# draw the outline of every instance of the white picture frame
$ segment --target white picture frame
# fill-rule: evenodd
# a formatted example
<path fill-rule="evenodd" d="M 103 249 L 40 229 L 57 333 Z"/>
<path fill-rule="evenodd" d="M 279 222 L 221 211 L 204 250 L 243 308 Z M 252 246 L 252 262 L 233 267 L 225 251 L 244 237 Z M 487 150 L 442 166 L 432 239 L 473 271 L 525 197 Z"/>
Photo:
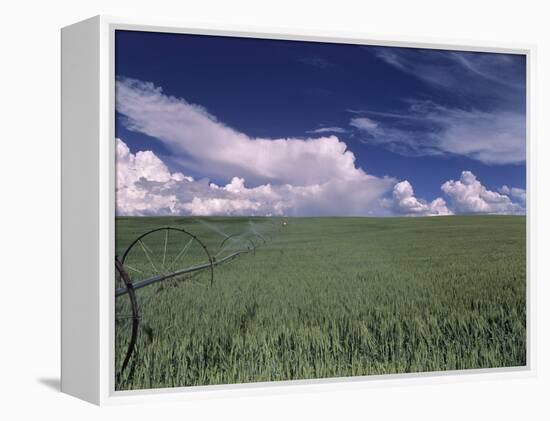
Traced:
<path fill-rule="evenodd" d="M 533 195 L 534 145 L 530 129 L 533 125 L 533 62 L 536 48 L 528 45 L 510 45 L 434 40 L 377 37 L 360 34 L 310 32 L 297 30 L 290 33 L 273 28 L 258 29 L 232 26 L 195 28 L 172 22 L 97 16 L 62 29 L 62 324 L 62 367 L 61 388 L 63 392 L 99 405 L 146 401 L 249 395 L 261 393 L 292 393 L 310 391 L 369 387 L 399 383 L 443 383 L 451 381 L 471 381 L 489 378 L 512 378 L 533 376 L 536 371 L 536 358 L 534 351 L 534 285 L 531 275 L 533 266 L 532 239 L 533 212 L 535 208 Z M 517 368 L 502 368 L 429 373 L 388 375 L 212 386 L 199 386 L 152 390 L 114 391 L 114 268 L 112 264 L 114 257 L 115 171 L 114 148 L 114 33 L 116 29 L 146 31 L 344 43 L 524 54 L 527 60 L 527 190 L 528 194 L 527 237 L 527 366 Z"/>

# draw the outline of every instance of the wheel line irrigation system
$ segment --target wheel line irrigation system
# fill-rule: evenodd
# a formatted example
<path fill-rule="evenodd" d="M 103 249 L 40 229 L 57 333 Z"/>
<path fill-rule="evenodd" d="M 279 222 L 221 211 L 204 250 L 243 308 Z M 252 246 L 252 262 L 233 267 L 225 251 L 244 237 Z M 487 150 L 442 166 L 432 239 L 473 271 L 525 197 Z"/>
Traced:
<path fill-rule="evenodd" d="M 217 249 L 215 256 L 211 254 L 205 244 L 197 236 L 182 228 L 169 226 L 152 229 L 138 236 L 128 247 L 123 254 L 121 259 L 115 256 L 115 268 L 124 286 L 115 289 L 115 298 L 128 295 L 132 315 L 128 318 L 132 319 L 131 333 L 127 349 L 120 369 L 117 373 L 117 380 L 121 379 L 137 346 L 141 317 L 136 290 L 183 275 L 210 270 L 210 283 L 212 287 L 214 280 L 214 267 L 230 262 L 241 255 L 250 253 L 255 254 L 257 248 L 268 243 L 272 235 L 265 233 L 261 234 L 257 231 L 254 223 L 249 220 L 249 229 L 243 233 L 229 235 L 206 221 L 200 220 L 201 224 L 224 237 Z M 137 269 L 132 267 L 126 262 L 129 254 L 139 246 L 156 274 L 134 282 L 128 271 L 141 272 Z M 158 266 L 163 270 L 158 270 L 151 257 L 152 251 L 145 243 L 145 239 L 149 236 L 165 232 L 164 249 L 162 264 Z M 197 242 L 204 253 L 204 262 L 172 270 L 173 265 L 185 255 L 193 242 Z M 171 232 L 179 234 L 183 238 L 190 239 L 183 242 L 185 244 L 166 271 L 165 266 L 168 239 Z M 229 249 L 232 252 L 220 258 L 218 257 Z M 252 240 L 256 239 L 258 245 Z"/>

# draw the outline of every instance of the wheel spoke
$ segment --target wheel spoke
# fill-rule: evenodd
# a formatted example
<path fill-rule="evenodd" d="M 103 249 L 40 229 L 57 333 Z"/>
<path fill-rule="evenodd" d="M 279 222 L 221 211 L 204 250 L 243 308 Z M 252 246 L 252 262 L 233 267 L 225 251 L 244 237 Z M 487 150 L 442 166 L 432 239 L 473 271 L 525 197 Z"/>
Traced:
<path fill-rule="evenodd" d="M 166 229 L 165 240 L 164 244 L 164 248 L 162 264 L 163 272 L 165 268 L 165 262 L 167 249 L 168 239 L 169 229 Z"/>
<path fill-rule="evenodd" d="M 144 240 L 140 240 L 143 242 L 143 246 L 152 254 L 154 254 L 152 249 L 144 242 L 142 241 Z"/>
<path fill-rule="evenodd" d="M 185 256 L 191 245 L 191 244 L 194 240 L 194 238 L 191 238 L 184 248 L 180 252 L 172 262 L 169 267 L 168 270 L 172 269 L 172 268 L 179 259 Z"/>
<path fill-rule="evenodd" d="M 127 264 L 124 264 L 125 268 L 129 269 L 138 273 L 143 274 L 143 272 L 142 271 L 131 266 Z"/>
<path fill-rule="evenodd" d="M 159 272 L 153 262 L 142 240 L 140 240 L 138 241 L 144 252 L 149 262 L 153 268 L 153 269 L 156 273 L 160 273 Z"/>

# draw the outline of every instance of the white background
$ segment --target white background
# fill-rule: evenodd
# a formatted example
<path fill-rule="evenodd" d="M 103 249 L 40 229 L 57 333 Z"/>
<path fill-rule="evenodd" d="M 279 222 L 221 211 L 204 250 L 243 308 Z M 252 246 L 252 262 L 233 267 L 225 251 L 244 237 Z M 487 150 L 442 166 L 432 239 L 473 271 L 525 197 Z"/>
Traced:
<path fill-rule="evenodd" d="M 0 146 L 1 211 L 0 247 L 1 265 L 0 312 L 2 329 L 0 347 L 0 419 L 116 419 L 149 420 L 194 419 L 342 419 L 346 418 L 448 420 L 461 419 L 550 419 L 549 342 L 549 312 L 544 302 L 550 299 L 545 264 L 548 206 L 546 182 L 549 178 L 548 130 L 550 83 L 550 45 L 549 14 L 540 1 L 388 1 L 333 1 L 329 3 L 289 0 L 169 1 L 165 0 L 22 1 L 2 3 L 0 82 L 1 131 Z M 408 36 L 437 41 L 455 39 L 467 44 L 469 40 L 536 44 L 538 48 L 535 99 L 536 124 L 533 128 L 537 187 L 530 190 L 536 212 L 533 228 L 535 268 L 533 276 L 537 314 L 537 375 L 529 378 L 501 380 L 488 379 L 472 381 L 464 378 L 448 377 L 437 382 L 404 381 L 400 384 L 334 389 L 324 392 L 277 395 L 275 388 L 270 394 L 237 398 L 99 408 L 59 393 L 60 255 L 60 142 L 59 137 L 60 27 L 100 13 L 113 15 L 180 20 L 183 25 L 236 24 L 275 27 L 292 32 L 293 28 L 354 32 L 384 36 Z"/>

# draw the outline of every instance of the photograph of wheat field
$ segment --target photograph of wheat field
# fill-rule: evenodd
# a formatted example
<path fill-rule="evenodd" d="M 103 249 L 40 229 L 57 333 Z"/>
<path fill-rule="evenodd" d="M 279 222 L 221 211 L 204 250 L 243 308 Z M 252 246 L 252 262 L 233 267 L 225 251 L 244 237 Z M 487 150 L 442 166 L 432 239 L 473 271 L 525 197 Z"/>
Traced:
<path fill-rule="evenodd" d="M 522 367 L 527 364 L 526 193 L 526 64 L 524 55 L 487 52 L 476 52 L 116 30 L 115 38 L 116 110 L 115 321 L 115 390 L 129 390 L 411 373 L 454 372 L 461 370 Z"/>

